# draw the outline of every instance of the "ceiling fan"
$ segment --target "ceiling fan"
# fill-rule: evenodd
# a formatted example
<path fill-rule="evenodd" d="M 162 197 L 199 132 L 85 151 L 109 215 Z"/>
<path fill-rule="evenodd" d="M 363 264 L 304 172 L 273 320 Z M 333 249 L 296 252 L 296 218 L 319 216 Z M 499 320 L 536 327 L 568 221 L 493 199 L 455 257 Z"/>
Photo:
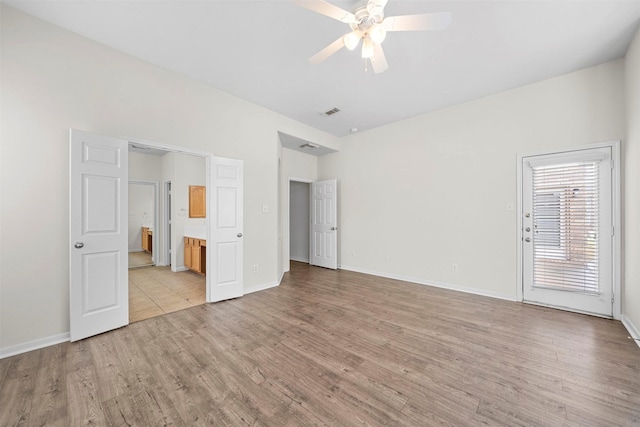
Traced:
<path fill-rule="evenodd" d="M 350 50 L 354 50 L 362 39 L 362 58 L 370 60 L 374 73 L 381 73 L 389 68 L 381 44 L 384 40 L 387 32 L 398 31 L 433 31 L 446 29 L 451 21 L 451 12 L 384 17 L 384 8 L 388 0 L 369 0 L 357 7 L 353 13 L 347 11 L 324 0 L 291 0 L 297 5 L 345 23 L 350 26 L 351 31 L 342 36 L 309 59 L 312 64 L 320 63 L 344 47 Z"/>

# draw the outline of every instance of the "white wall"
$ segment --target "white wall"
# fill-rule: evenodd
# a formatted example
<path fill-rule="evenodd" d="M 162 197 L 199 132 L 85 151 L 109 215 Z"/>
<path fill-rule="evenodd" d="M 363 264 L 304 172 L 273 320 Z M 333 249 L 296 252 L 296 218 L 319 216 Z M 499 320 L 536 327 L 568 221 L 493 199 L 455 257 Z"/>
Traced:
<path fill-rule="evenodd" d="M 211 152 L 219 156 L 244 160 L 244 240 L 245 289 L 277 282 L 277 193 L 278 131 L 339 149 L 337 138 L 178 74 L 156 67 L 0 4 L 1 98 L 0 136 L 2 140 L 0 192 L 2 196 L 0 232 L 0 353 L 64 338 L 69 330 L 68 132 L 70 127 L 112 136 L 126 136 Z M 263 203 L 275 207 L 269 213 L 261 212 Z M 38 251 L 34 251 L 24 242 L 38 242 Z M 261 267 L 256 274 L 250 269 L 255 263 Z"/>
<path fill-rule="evenodd" d="M 623 314 L 627 317 L 627 321 L 632 324 L 636 334 L 636 338 L 640 339 L 640 224 L 639 220 L 640 216 L 640 31 L 638 31 L 626 55 L 625 67 L 626 111 L 627 127 L 626 142 L 623 146 L 623 151 L 625 166 L 625 207 L 624 211 L 625 221 L 625 235 L 624 250 L 625 254 L 624 281 L 624 299 Z"/>
<path fill-rule="evenodd" d="M 318 177 L 318 157 L 312 155 L 281 147 L 280 160 L 282 169 L 280 179 L 280 191 L 283 196 L 281 201 L 282 245 L 282 260 L 280 261 L 285 272 L 290 270 L 290 246 L 289 192 L 290 188 L 289 183 L 291 179 L 295 179 L 307 181 L 315 181 Z"/>
<path fill-rule="evenodd" d="M 171 236 L 172 242 L 171 267 L 172 271 L 180 271 L 185 269 L 184 262 L 184 229 L 185 225 L 207 225 L 207 219 L 205 218 L 189 218 L 189 185 L 206 185 L 206 158 L 178 153 L 170 153 L 164 156 L 172 164 L 167 166 L 171 168 L 172 216 L 172 225 Z M 209 212 L 207 212 L 208 219 Z"/>
<path fill-rule="evenodd" d="M 309 238 L 310 224 L 309 219 L 310 211 L 310 188 L 310 184 L 301 182 L 291 181 L 290 184 L 290 240 L 290 259 L 305 262 L 309 262 Z"/>
<path fill-rule="evenodd" d="M 344 138 L 341 152 L 319 157 L 319 179 L 337 178 L 339 182 L 340 265 L 347 268 L 456 287 L 489 295 L 512 299 L 516 298 L 516 210 L 506 210 L 507 204 L 516 204 L 516 154 L 622 139 L 625 133 L 623 79 L 624 61 L 611 62 Z M 458 272 L 452 272 L 451 263 L 458 263 Z"/>
<path fill-rule="evenodd" d="M 129 232 L 129 251 L 141 251 L 141 227 L 153 225 L 155 209 L 153 197 L 155 190 L 152 185 L 144 184 L 129 184 L 129 220 L 128 224 Z M 161 178 L 162 159 L 160 156 L 133 152 L 129 152 L 129 181 L 133 180 L 153 182 L 159 185 Z M 155 227 L 154 234 L 158 243 L 160 240 L 161 232 L 160 227 Z M 154 253 L 159 248 L 154 248 Z"/>
<path fill-rule="evenodd" d="M 148 181 L 159 182 L 162 177 L 162 160 L 163 156 L 154 155 L 135 152 L 129 152 L 129 179 L 132 180 Z"/>

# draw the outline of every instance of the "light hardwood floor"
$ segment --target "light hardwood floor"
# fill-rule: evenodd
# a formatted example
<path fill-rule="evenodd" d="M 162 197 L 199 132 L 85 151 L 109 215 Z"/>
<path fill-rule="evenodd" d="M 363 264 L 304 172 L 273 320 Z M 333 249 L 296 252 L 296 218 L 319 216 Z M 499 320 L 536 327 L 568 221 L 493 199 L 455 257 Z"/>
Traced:
<path fill-rule="evenodd" d="M 640 350 L 628 337 L 619 322 L 342 271 L 332 271 L 294 263 L 281 286 L 225 302 L 198 306 L 147 320 L 73 344 L 67 343 L 0 360 L 0 425 L 218 425 L 282 426 L 317 425 L 384 425 L 625 426 L 640 425 Z"/>

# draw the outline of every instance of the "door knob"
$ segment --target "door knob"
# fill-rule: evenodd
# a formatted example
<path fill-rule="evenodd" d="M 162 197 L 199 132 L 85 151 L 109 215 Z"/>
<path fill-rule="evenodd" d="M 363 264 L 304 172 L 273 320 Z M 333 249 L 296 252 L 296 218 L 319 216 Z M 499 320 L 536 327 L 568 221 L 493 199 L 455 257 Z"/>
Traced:
<path fill-rule="evenodd" d="M 337 230 L 337 227 L 331 227 L 332 232 L 333 231 Z"/>
<path fill-rule="evenodd" d="M 531 240 L 531 238 L 527 237 L 523 240 L 525 240 L 525 242 L 530 242 Z"/>
<path fill-rule="evenodd" d="M 76 242 L 74 245 L 75 248 L 79 249 L 84 247 L 84 246 L 83 242 Z"/>
<path fill-rule="evenodd" d="M 242 237 L 242 233 L 238 233 L 237 236 L 238 237 Z"/>

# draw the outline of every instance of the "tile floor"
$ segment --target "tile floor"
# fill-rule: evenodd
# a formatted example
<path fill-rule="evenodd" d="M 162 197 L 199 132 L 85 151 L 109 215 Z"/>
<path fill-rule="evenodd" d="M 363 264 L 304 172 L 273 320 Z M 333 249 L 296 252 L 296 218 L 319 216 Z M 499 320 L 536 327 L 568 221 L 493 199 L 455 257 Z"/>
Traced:
<path fill-rule="evenodd" d="M 169 267 L 150 267 L 129 270 L 129 311 L 130 323 L 154 317 L 186 308 L 204 304 L 206 292 L 205 277 L 190 271 L 173 273 Z"/>
<path fill-rule="evenodd" d="M 128 257 L 128 264 L 129 268 L 134 268 L 144 266 L 148 266 L 153 265 L 152 257 L 150 253 L 143 251 L 137 252 L 129 252 Z"/>

